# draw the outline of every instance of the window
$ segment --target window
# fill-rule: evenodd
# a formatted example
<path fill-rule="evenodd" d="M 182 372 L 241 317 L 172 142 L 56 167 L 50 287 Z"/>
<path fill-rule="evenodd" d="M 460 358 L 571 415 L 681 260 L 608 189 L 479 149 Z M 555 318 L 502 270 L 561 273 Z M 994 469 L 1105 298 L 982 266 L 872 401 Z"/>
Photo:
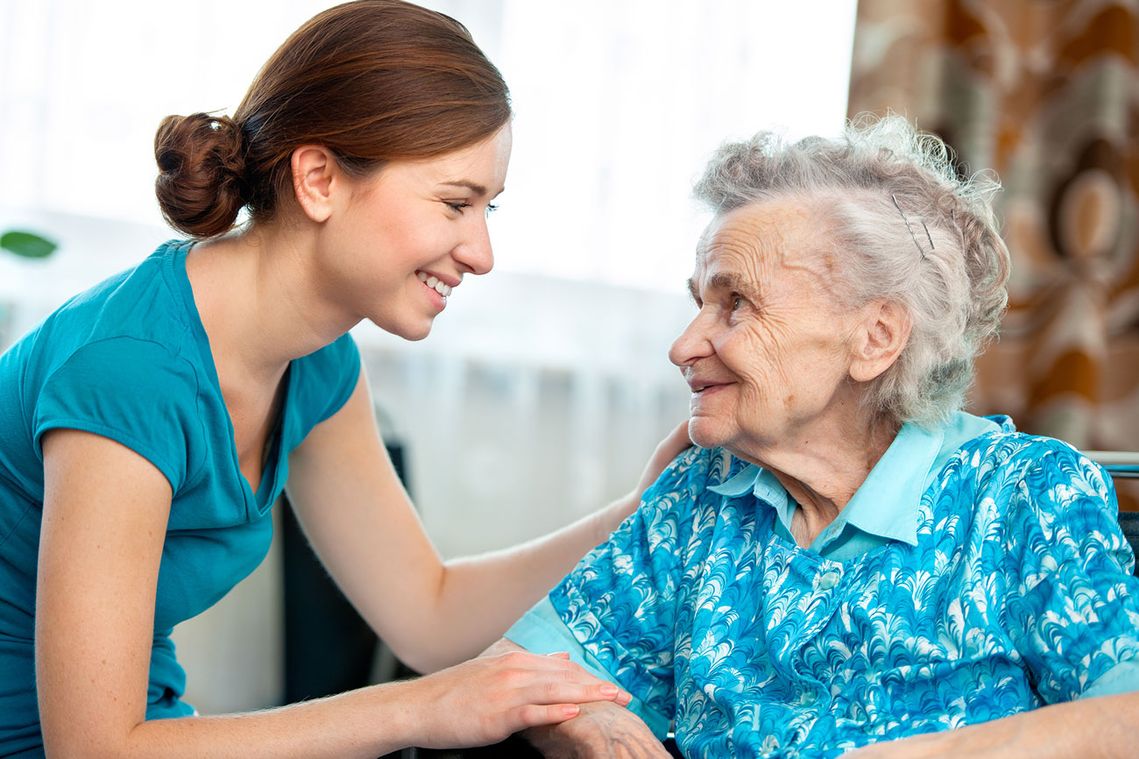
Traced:
<path fill-rule="evenodd" d="M 507 190 L 491 223 L 499 269 L 644 288 L 678 290 L 689 273 L 693 247 L 705 219 L 690 197 L 691 186 L 714 147 L 725 138 L 744 138 L 760 128 L 782 127 L 791 135 L 836 132 L 845 116 L 855 1 L 697 0 L 427 0 L 423 3 L 462 20 L 508 80 L 516 109 L 514 154 Z M 26 207 L 158 225 L 162 224 L 153 193 L 153 133 L 163 115 L 204 110 L 233 111 L 261 63 L 297 25 L 331 3 L 311 0 L 173 2 L 169 0 L 42 0 L 0 4 L 0 207 Z"/>

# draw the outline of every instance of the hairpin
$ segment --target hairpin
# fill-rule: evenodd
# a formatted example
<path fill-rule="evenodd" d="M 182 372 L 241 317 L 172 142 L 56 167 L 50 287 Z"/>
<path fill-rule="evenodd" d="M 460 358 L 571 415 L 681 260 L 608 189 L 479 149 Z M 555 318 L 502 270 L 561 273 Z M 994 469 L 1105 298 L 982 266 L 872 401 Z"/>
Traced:
<path fill-rule="evenodd" d="M 902 217 L 913 240 L 920 253 L 923 260 L 926 258 L 926 253 L 921 247 L 917 239 L 910 222 L 901 207 L 895 195 L 891 193 L 892 201 Z M 924 221 L 920 221 L 930 244 L 931 251 L 935 249 L 933 241 L 927 226 Z"/>

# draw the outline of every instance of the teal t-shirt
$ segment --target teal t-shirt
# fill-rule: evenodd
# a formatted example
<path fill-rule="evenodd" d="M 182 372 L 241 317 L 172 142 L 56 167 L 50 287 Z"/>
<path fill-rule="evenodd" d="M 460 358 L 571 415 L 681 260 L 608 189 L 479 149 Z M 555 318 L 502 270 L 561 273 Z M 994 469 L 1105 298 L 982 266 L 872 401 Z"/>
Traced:
<path fill-rule="evenodd" d="M 169 481 L 173 495 L 157 585 L 153 647 L 150 666 L 147 718 L 189 715 L 193 709 L 181 700 L 186 679 L 169 636 L 174 626 L 213 605 L 263 560 L 273 535 L 270 510 L 287 480 L 288 457 L 313 427 L 340 409 L 356 386 L 360 370 L 359 352 L 349 335 L 290 364 L 273 447 L 256 491 L 252 490 L 240 472 L 231 423 L 223 398 L 208 342 L 184 267 L 190 242 L 174 241 L 162 245 L 142 263 L 71 299 L 0 357 L 0 754 L 42 750 L 34 676 L 34 619 L 38 547 L 44 490 L 41 438 L 55 427 L 85 430 L 113 439 L 148 459 Z"/>

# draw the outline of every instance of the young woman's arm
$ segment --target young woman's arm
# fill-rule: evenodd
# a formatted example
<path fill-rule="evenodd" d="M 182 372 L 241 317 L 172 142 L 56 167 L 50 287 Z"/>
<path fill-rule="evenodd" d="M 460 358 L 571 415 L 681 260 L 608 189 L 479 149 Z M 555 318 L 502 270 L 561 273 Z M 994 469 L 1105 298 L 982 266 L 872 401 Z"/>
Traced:
<path fill-rule="evenodd" d="M 36 634 L 37 689 L 45 747 L 51 757 L 373 757 L 407 745 L 441 746 L 474 745 L 496 741 L 523 727 L 567 719 L 579 712 L 574 703 L 598 699 L 629 699 L 559 657 L 511 655 L 472 662 L 415 681 L 367 688 L 334 697 L 256 714 L 144 721 L 157 580 L 171 501 L 170 485 L 152 464 L 118 443 L 82 431 L 56 430 L 44 435 L 45 497 L 38 571 Z"/>
<path fill-rule="evenodd" d="M 417 670 L 428 671 L 476 656 L 495 640 L 635 508 L 641 493 L 689 442 L 685 426 L 678 427 L 656 450 L 636 490 L 608 507 L 551 534 L 516 547 L 476 557 L 443 562 L 425 532 L 388 459 L 376 426 L 366 378 L 363 371 L 354 393 L 341 410 L 313 430 L 291 458 L 289 494 L 295 510 L 319 556 L 354 605 L 400 659 Z"/>

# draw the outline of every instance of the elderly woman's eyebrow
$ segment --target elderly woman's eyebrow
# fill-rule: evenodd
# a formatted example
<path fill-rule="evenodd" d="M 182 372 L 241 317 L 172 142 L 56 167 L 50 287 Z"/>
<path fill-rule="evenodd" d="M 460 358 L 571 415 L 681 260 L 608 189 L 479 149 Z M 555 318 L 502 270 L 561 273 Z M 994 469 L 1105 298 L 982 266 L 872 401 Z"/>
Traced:
<path fill-rule="evenodd" d="M 715 290 L 746 291 L 752 289 L 749 283 L 743 277 L 736 273 L 732 272 L 717 272 L 711 276 L 708 282 L 708 288 Z"/>
<path fill-rule="evenodd" d="M 739 293 L 756 300 L 759 296 L 759 288 L 754 282 L 735 272 L 717 272 L 708 279 L 704 289 L 711 291 L 726 291 Z M 689 278 L 686 284 L 690 295 L 694 301 L 701 303 L 700 288 L 695 278 Z"/>

